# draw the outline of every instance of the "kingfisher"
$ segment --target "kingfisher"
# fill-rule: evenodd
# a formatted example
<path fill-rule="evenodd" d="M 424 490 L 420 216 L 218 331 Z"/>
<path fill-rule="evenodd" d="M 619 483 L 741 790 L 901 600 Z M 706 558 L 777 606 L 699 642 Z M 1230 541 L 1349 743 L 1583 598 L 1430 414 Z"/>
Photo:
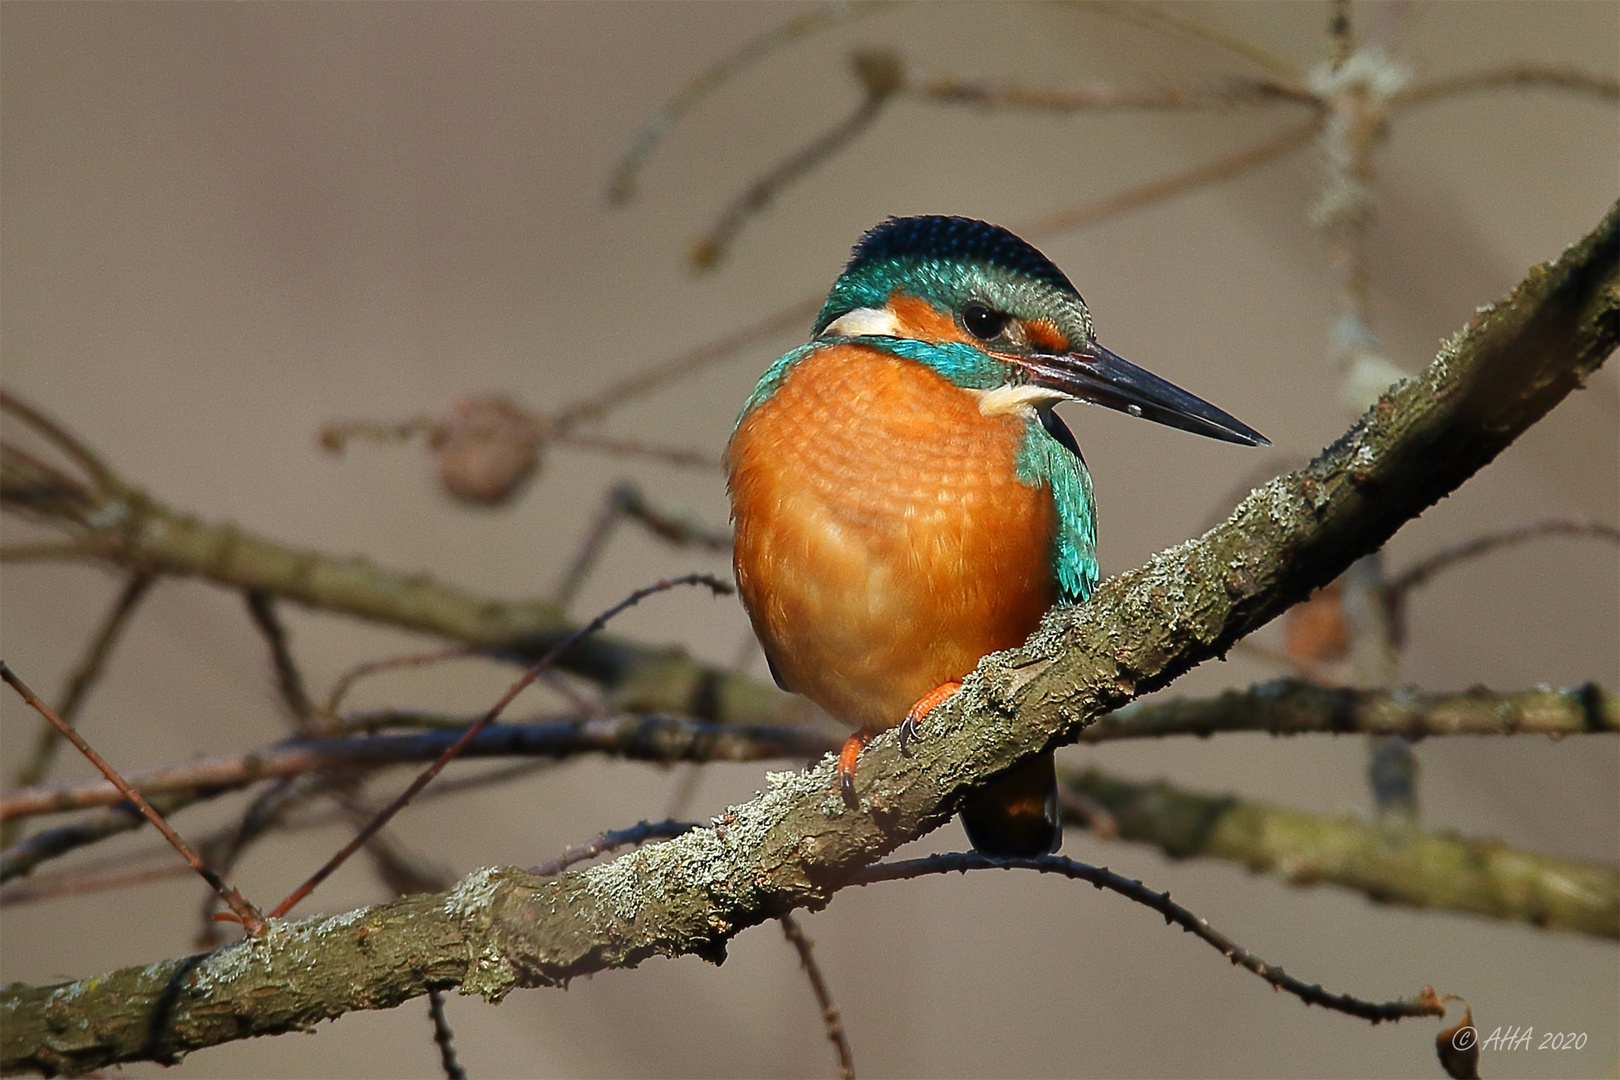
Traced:
<path fill-rule="evenodd" d="M 775 680 L 854 729 L 838 757 L 837 784 L 848 806 L 857 806 L 854 781 L 859 751 L 874 733 L 900 724 L 902 745 L 930 710 L 952 695 L 984 654 L 1021 645 L 1051 607 L 1084 603 L 1097 583 L 1096 522 L 1091 479 L 1075 438 L 1053 409 L 1062 400 L 1089 402 L 1219 440 L 1253 446 L 1269 441 L 1224 411 L 1108 351 L 1096 341 L 1088 306 L 1063 272 L 1030 244 L 1004 228 L 959 216 L 890 217 L 862 237 L 816 318 L 811 338 L 769 366 L 742 408 L 725 454 L 734 531 L 734 566 L 740 594 Z M 1055 768 L 1050 751 L 995 776 L 959 807 L 968 839 L 983 854 L 1002 857 L 1046 855 L 1062 842 Z"/>

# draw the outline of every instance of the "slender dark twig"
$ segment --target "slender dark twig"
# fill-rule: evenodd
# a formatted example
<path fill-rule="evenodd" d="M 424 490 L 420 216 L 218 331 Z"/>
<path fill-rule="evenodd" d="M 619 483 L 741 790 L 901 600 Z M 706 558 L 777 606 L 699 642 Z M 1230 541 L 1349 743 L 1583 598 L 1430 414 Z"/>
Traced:
<path fill-rule="evenodd" d="M 353 685 L 361 678 L 386 671 L 423 666 L 452 659 L 483 655 L 481 650 L 465 646 L 454 646 L 421 652 L 390 657 L 359 663 L 342 672 L 330 691 L 322 709 L 328 723 L 336 721 L 336 710 Z"/>
<path fill-rule="evenodd" d="M 638 589 L 579 629 L 568 635 L 531 666 L 479 720 L 469 727 L 462 737 L 427 768 L 390 804 L 381 811 L 341 850 L 303 884 L 286 897 L 271 913 L 271 917 L 280 917 L 311 892 L 389 821 L 486 727 L 493 722 L 514 698 L 571 647 L 600 629 L 615 616 L 649 596 L 683 585 L 705 585 L 717 594 L 729 594 L 733 587 L 711 574 L 687 574 Z"/>
<path fill-rule="evenodd" d="M 280 696 L 290 713 L 297 730 L 304 734 L 314 734 L 319 725 L 301 673 L 291 652 L 286 631 L 275 609 L 275 597 L 265 590 L 246 590 L 245 601 L 253 622 L 268 644 Z"/>
<path fill-rule="evenodd" d="M 1108 870 L 1054 855 L 1027 858 L 992 858 L 973 852 L 939 855 L 867 866 L 849 879 L 851 884 L 863 885 L 944 873 L 983 869 L 1030 869 L 1086 881 L 1101 889 L 1106 888 L 1160 913 L 1169 925 L 1174 924 L 1195 935 L 1222 953 L 1235 966 L 1242 966 L 1276 988 L 1293 994 L 1305 1002 L 1377 1023 L 1413 1016 L 1444 1015 L 1435 1005 L 1418 1000 L 1398 1000 L 1379 1003 L 1330 992 L 1286 974 L 1282 968 L 1271 965 L 1211 927 L 1207 921 L 1171 900 L 1168 892 L 1159 893 L 1134 880 Z"/>
<path fill-rule="evenodd" d="M 622 830 L 607 831 L 588 843 L 571 847 L 552 859 L 531 869 L 530 873 L 543 877 L 555 876 L 575 864 L 622 847 L 639 845 L 653 839 L 666 839 L 682 835 L 698 827 L 698 823 L 667 819 L 656 823 L 644 821 Z"/>
<path fill-rule="evenodd" d="M 430 1018 L 434 1028 L 434 1040 L 440 1052 L 441 1066 L 448 1080 L 467 1080 L 467 1073 L 457 1060 L 453 1042 L 453 1035 L 444 1012 L 443 992 L 436 988 L 430 988 L 427 992 Z"/>
<path fill-rule="evenodd" d="M 111 765 L 24 683 L 4 662 L 0 660 L 0 678 L 9 685 L 33 708 L 57 727 L 66 738 L 120 790 L 221 897 L 248 933 L 256 936 L 264 930 L 263 916 L 234 888 L 229 886 L 201 860 L 167 822 L 136 790 L 128 785 Z"/>
<path fill-rule="evenodd" d="M 798 952 L 801 965 L 810 983 L 821 1011 L 828 1039 L 833 1044 L 838 1060 L 838 1072 L 841 1080 L 856 1080 L 852 1050 L 842 1023 L 839 1011 L 834 1004 L 825 980 L 813 953 L 813 942 L 805 936 L 799 922 L 790 914 L 784 914 L 778 918 L 785 936 Z"/>

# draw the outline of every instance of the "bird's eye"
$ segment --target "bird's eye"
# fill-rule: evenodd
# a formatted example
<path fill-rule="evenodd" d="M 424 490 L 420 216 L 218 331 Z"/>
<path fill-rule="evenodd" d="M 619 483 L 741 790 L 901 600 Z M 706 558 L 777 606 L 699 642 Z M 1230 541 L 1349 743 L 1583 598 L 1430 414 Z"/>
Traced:
<path fill-rule="evenodd" d="M 1001 335 L 1006 328 L 1011 318 L 1007 313 L 995 310 L 980 302 L 971 302 L 962 309 L 962 323 L 971 335 L 983 341 L 990 341 Z"/>

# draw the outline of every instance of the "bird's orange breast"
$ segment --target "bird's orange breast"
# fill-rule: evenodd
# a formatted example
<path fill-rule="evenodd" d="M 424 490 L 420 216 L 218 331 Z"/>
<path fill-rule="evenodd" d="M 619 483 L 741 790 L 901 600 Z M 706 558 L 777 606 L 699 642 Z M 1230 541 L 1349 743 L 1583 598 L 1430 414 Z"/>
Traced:
<path fill-rule="evenodd" d="M 1027 421 L 1018 415 L 982 415 L 977 398 L 921 364 L 848 343 L 817 350 L 794 366 L 772 395 L 744 416 L 726 452 L 735 528 L 735 565 L 742 597 L 757 633 L 781 680 L 850 725 L 874 730 L 899 723 L 910 704 L 942 683 L 965 676 L 983 654 L 1022 643 L 1057 597 L 1050 558 L 1056 515 L 1049 490 L 1017 479 L 1017 458 Z"/>

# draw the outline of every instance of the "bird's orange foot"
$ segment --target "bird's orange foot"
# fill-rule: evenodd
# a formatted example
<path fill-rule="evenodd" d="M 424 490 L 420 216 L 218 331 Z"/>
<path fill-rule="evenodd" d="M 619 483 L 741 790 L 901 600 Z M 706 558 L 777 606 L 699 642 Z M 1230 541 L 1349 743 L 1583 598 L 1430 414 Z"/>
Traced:
<path fill-rule="evenodd" d="M 841 750 L 836 769 L 837 782 L 844 802 L 851 810 L 859 807 L 854 785 L 854 777 L 858 755 L 869 737 L 868 732 L 858 731 L 847 739 Z"/>
<path fill-rule="evenodd" d="M 908 744 L 914 739 L 920 737 L 919 724 L 934 708 L 958 691 L 963 683 L 959 680 L 952 680 L 943 683 L 914 703 L 908 711 L 907 715 L 898 728 L 897 736 L 898 748 L 903 755 L 907 755 Z"/>

